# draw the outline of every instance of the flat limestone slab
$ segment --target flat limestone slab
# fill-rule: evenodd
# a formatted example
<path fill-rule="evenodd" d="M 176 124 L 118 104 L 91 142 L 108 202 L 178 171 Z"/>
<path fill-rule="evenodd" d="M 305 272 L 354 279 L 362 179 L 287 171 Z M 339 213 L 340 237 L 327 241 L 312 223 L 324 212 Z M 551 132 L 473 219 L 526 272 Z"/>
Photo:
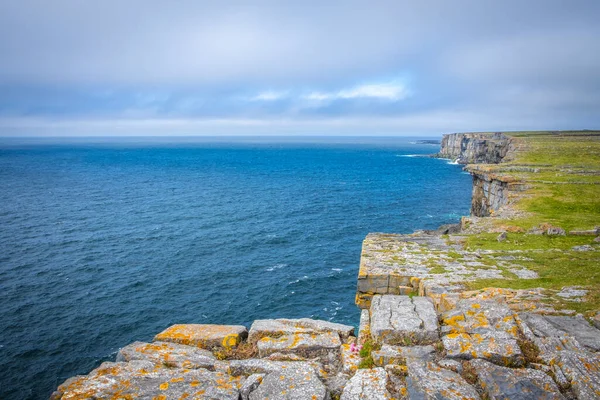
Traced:
<path fill-rule="evenodd" d="M 169 342 L 209 349 L 215 347 L 236 347 L 248 334 L 246 327 L 238 325 L 222 325 L 200 324 L 179 324 L 172 326 L 155 336 L 154 341 Z"/>
<path fill-rule="evenodd" d="M 390 399 L 392 398 L 386 387 L 388 378 L 387 373 L 383 368 L 374 368 L 372 369 L 364 369 L 358 370 L 345 386 L 341 396 L 341 400 L 379 400 Z"/>
<path fill-rule="evenodd" d="M 285 335 L 290 335 L 304 333 L 310 334 L 319 333 L 334 333 L 338 335 L 341 340 L 345 341 L 350 336 L 354 336 L 354 327 L 346 325 L 326 321 L 304 318 L 300 319 L 279 319 L 255 320 L 250 329 L 248 340 L 251 343 L 255 343 L 259 340 L 265 337 L 277 337 Z"/>
<path fill-rule="evenodd" d="M 478 400 L 480 397 L 475 388 L 467 383 L 459 374 L 450 370 L 441 367 L 435 363 L 416 359 L 407 359 L 408 376 L 406 378 L 406 385 L 409 399 L 454 400 L 461 400 L 465 399 Z"/>
<path fill-rule="evenodd" d="M 600 398 L 600 355 L 586 352 L 561 351 L 557 363 L 566 378 L 570 381 L 572 388 L 578 399 L 595 399 Z"/>
<path fill-rule="evenodd" d="M 210 351 L 196 347 L 173 343 L 161 342 L 148 343 L 140 342 L 135 342 L 119 350 L 116 360 L 118 362 L 126 362 L 134 360 L 146 360 L 169 367 L 176 368 L 186 368 L 191 369 L 200 368 L 213 369 L 216 359 Z"/>
<path fill-rule="evenodd" d="M 456 308 L 442 314 L 442 333 L 447 333 L 441 338 L 447 353 L 447 357 L 464 359 L 468 360 L 476 358 L 480 358 L 501 364 L 509 363 L 513 365 L 519 366 L 524 364 L 524 358 L 517 341 L 519 330 L 513 313 L 505 303 L 493 300 L 463 299 L 456 303 Z"/>
<path fill-rule="evenodd" d="M 262 400 L 266 399 L 273 400 L 303 399 L 312 400 L 324 400 L 330 398 L 327 388 L 321 381 L 313 368 L 302 363 L 298 363 L 282 370 L 270 373 L 264 377 L 258 388 L 251 392 L 249 396 L 249 400 Z"/>
<path fill-rule="evenodd" d="M 519 316 L 528 326 L 537 337 L 550 337 L 563 338 L 567 336 L 574 337 L 581 344 L 593 351 L 600 351 L 600 331 L 589 323 L 586 319 L 581 316 L 546 316 L 530 313 L 523 313 Z"/>
<path fill-rule="evenodd" d="M 280 336 L 276 338 L 264 337 L 257 342 L 258 351 L 261 358 L 275 353 L 288 354 L 292 353 L 307 358 L 320 357 L 325 356 L 330 353 L 335 353 L 338 357 L 340 352 L 341 342 L 339 336 L 335 333 L 328 332 L 319 334 L 297 333 L 298 334 Z"/>
<path fill-rule="evenodd" d="M 379 349 L 371 352 L 375 365 L 384 367 L 383 366 L 391 364 L 406 364 L 406 358 L 414 358 L 428 361 L 434 358 L 435 351 L 434 347 L 430 345 L 422 346 L 393 346 L 385 344 Z"/>
<path fill-rule="evenodd" d="M 128 398 L 161 399 L 200 398 L 206 398 L 228 400 L 238 400 L 241 383 L 241 379 L 229 376 L 220 372 L 212 372 L 202 369 L 161 368 L 149 361 L 136 360 L 126 363 L 106 362 L 86 376 L 80 376 L 69 379 L 58 388 L 51 398 L 64 400 Z"/>
<path fill-rule="evenodd" d="M 525 400 L 529 399 L 550 400 L 561 400 L 565 397 L 560 393 L 559 389 L 550 376 L 541 371 L 527 368 L 508 368 L 499 366 L 483 360 L 473 360 L 469 362 L 475 370 L 481 384 L 490 399 L 502 399 L 506 398 L 514 400 Z"/>
<path fill-rule="evenodd" d="M 370 311 L 371 320 L 370 324 L 371 338 L 377 343 L 396 345 L 428 344 L 439 340 L 438 325 L 437 318 L 432 301 L 424 297 L 413 297 L 398 295 L 375 295 L 372 300 Z"/>

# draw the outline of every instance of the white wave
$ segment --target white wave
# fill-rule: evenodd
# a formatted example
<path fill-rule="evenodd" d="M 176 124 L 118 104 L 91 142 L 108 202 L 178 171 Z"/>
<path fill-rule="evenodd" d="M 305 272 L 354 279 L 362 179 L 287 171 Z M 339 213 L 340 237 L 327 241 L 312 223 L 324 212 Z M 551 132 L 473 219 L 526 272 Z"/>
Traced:
<path fill-rule="evenodd" d="M 339 268 L 331 268 L 332 271 L 339 272 L 343 271 L 343 269 Z"/>
<path fill-rule="evenodd" d="M 447 164 L 454 165 L 459 165 L 458 160 L 457 158 L 456 160 L 452 160 L 447 162 Z"/>
<path fill-rule="evenodd" d="M 280 269 L 285 267 L 289 265 L 288 264 L 282 263 L 278 264 L 277 264 L 271 267 L 266 268 L 266 271 L 271 272 L 277 269 Z"/>
<path fill-rule="evenodd" d="M 399 157 L 407 157 L 412 158 L 422 156 L 419 154 L 397 154 L 394 156 Z"/>

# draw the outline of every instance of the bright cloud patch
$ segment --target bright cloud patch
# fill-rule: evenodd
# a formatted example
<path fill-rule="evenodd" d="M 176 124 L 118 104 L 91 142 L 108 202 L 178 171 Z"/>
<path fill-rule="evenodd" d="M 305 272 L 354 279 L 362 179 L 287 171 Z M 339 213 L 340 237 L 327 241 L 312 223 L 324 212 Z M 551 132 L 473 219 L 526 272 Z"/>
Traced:
<path fill-rule="evenodd" d="M 324 101 L 342 99 L 354 99 L 367 98 L 384 100 L 389 101 L 398 101 L 407 98 L 410 94 L 405 85 L 397 82 L 388 82 L 390 83 L 370 84 L 359 85 L 352 88 L 331 92 L 321 92 L 315 91 L 305 96 L 305 99 L 316 101 Z"/>
<path fill-rule="evenodd" d="M 250 98 L 251 101 L 275 101 L 280 100 L 287 97 L 289 93 L 285 92 L 269 91 L 263 91 L 265 92 L 261 92 L 255 96 Z"/>

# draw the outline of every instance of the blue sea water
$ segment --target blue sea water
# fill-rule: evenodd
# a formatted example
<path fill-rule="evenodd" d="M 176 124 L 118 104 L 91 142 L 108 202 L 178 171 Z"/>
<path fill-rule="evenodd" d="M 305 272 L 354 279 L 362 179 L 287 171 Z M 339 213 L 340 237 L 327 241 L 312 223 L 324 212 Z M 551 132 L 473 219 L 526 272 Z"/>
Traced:
<path fill-rule="evenodd" d="M 357 325 L 359 316 L 354 299 L 361 243 L 367 233 L 377 231 L 406 233 L 416 229 L 432 229 L 468 213 L 471 181 L 458 166 L 436 159 L 409 156 L 437 152 L 437 146 L 415 144 L 406 138 L 220 139 L 133 139 L 0 139 L 0 399 L 44 399 L 69 376 L 87 373 L 102 361 L 114 359 L 119 348 L 135 340 L 150 341 L 154 334 L 175 323 L 250 324 L 255 318 L 310 317 Z"/>

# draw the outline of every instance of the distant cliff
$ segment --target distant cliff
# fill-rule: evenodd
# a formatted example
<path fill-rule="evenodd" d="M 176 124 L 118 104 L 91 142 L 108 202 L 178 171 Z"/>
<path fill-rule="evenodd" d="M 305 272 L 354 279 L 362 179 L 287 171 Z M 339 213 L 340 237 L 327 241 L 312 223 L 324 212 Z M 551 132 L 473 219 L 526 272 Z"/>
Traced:
<path fill-rule="evenodd" d="M 498 163 L 502 161 L 510 151 L 512 139 L 502 133 L 455 133 L 443 135 L 439 157 L 448 158 L 455 160 L 461 164 L 484 163 Z"/>

